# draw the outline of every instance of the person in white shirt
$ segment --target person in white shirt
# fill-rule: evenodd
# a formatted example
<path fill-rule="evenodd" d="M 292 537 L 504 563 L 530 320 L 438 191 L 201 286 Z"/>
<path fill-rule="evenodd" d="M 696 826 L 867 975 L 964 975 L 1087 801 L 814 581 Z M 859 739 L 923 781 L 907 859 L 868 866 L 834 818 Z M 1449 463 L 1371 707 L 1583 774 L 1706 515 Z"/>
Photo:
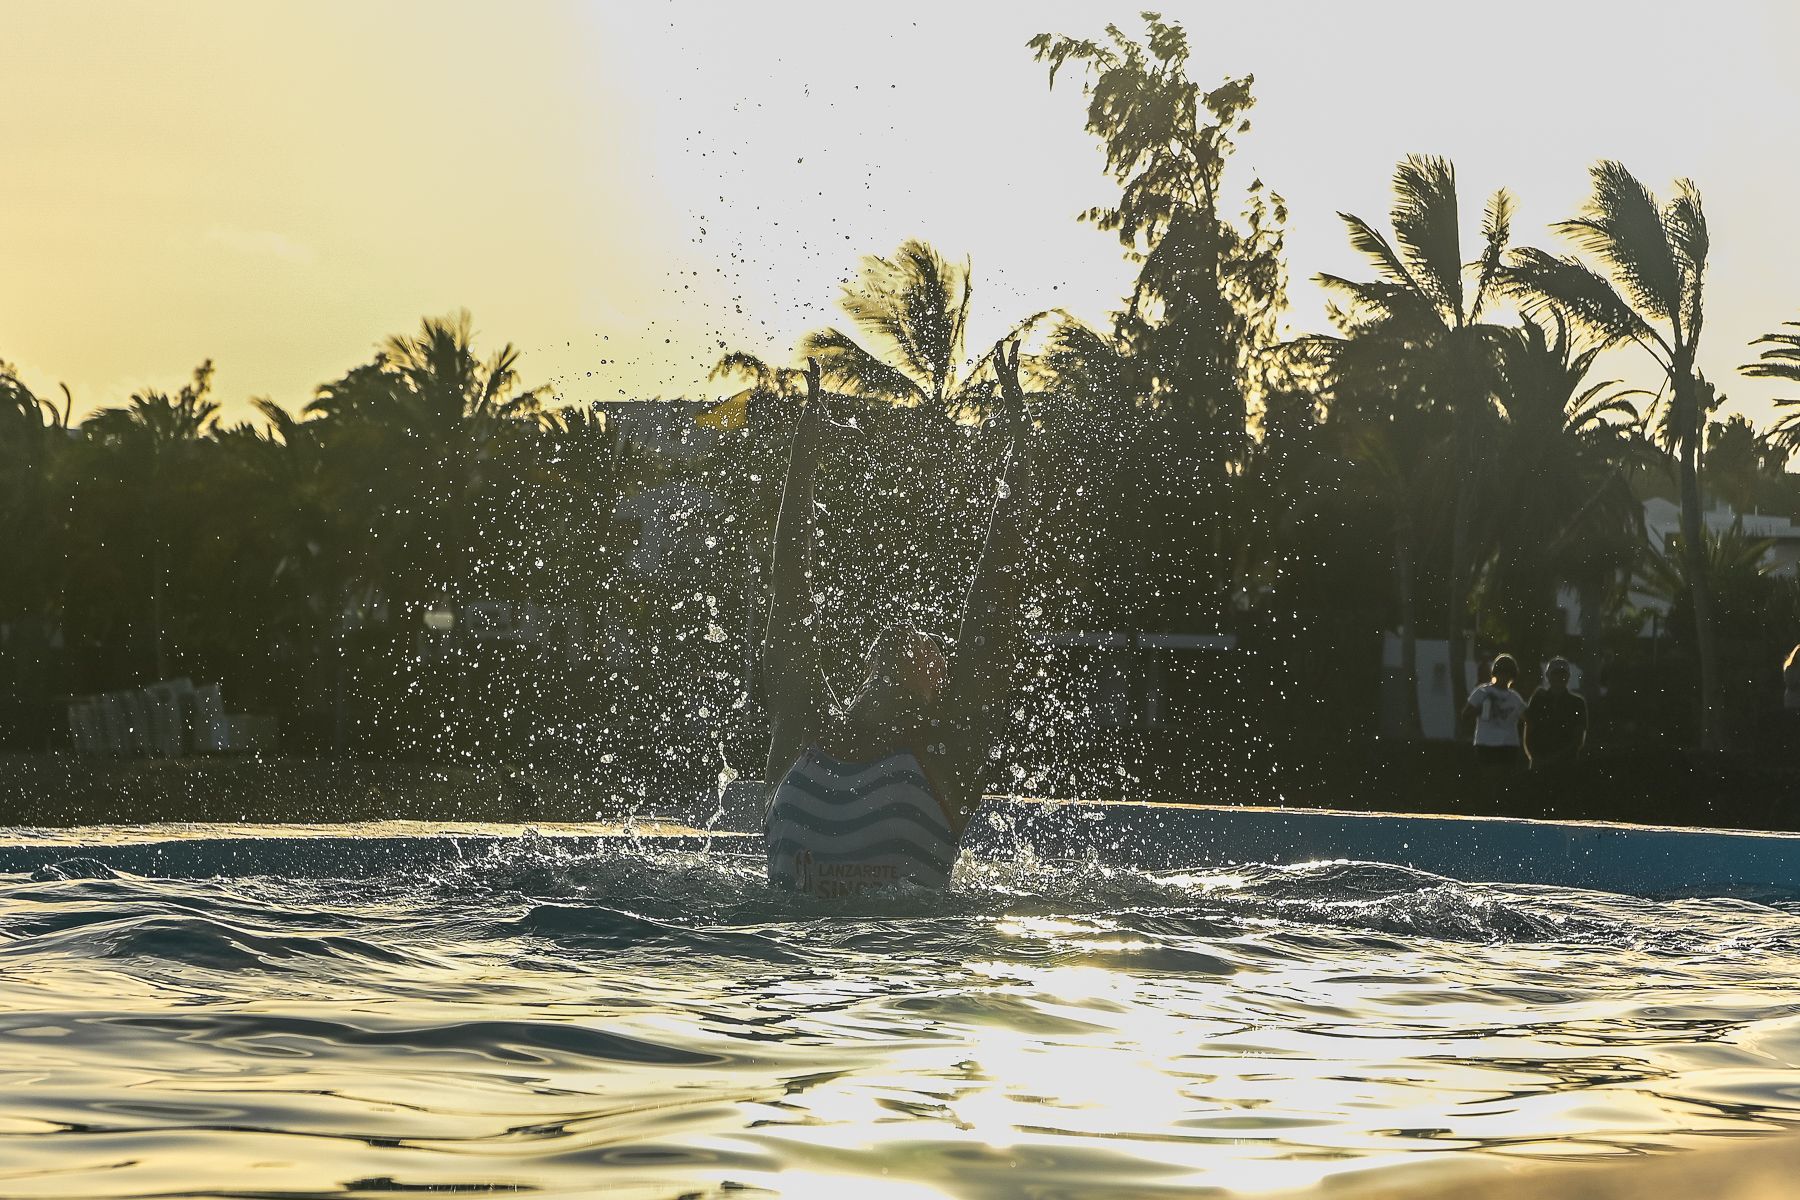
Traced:
<path fill-rule="evenodd" d="M 1492 662 L 1490 681 L 1472 690 L 1463 712 L 1464 717 L 1475 716 L 1474 744 L 1478 760 L 1485 766 L 1507 768 L 1522 764 L 1520 724 L 1527 702 L 1513 687 L 1518 675 L 1517 663 L 1509 654 L 1500 654 Z"/>

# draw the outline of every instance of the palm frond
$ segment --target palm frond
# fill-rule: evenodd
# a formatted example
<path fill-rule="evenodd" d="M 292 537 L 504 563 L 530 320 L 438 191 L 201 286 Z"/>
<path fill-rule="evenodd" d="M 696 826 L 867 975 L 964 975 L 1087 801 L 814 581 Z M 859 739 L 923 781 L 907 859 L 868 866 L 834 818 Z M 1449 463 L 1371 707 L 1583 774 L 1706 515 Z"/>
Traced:
<path fill-rule="evenodd" d="M 1428 291 L 1413 276 L 1387 239 L 1364 220 L 1349 213 L 1339 212 L 1340 218 L 1346 225 L 1352 247 L 1369 259 L 1376 267 L 1385 282 L 1429 296 Z"/>
<path fill-rule="evenodd" d="M 1793 329 L 1794 333 L 1774 332 L 1755 339 L 1750 345 L 1764 347 L 1756 361 L 1739 367 L 1739 372 L 1749 377 L 1770 378 L 1800 384 L 1800 322 L 1785 322 L 1782 329 Z M 1777 398 L 1774 402 L 1778 415 L 1768 434 L 1769 440 L 1790 454 L 1800 452 L 1800 397 L 1792 398 Z"/>
<path fill-rule="evenodd" d="M 950 263 L 922 239 L 908 239 L 891 259 L 872 256 L 865 258 L 858 279 L 845 285 L 839 306 L 876 347 L 875 354 L 909 376 L 933 399 L 943 399 L 956 364 L 960 360 L 971 292 L 969 265 Z"/>
<path fill-rule="evenodd" d="M 731 351 L 722 356 L 707 375 L 710 380 L 743 380 L 762 392 L 785 395 L 793 394 L 804 373 L 793 369 L 773 366 L 758 356 L 744 351 Z"/>
<path fill-rule="evenodd" d="M 1681 267 L 1683 280 L 1682 322 L 1685 338 L 1691 344 L 1698 343 L 1703 317 L 1703 285 L 1710 245 L 1710 239 L 1699 192 L 1692 181 L 1684 178 L 1676 181 L 1677 194 L 1664 210 L 1664 222 L 1670 242 Z"/>
<path fill-rule="evenodd" d="M 1672 351 L 1668 343 L 1640 316 L 1610 282 L 1580 260 L 1570 256 L 1555 256 L 1536 247 L 1514 249 L 1503 277 L 1503 287 L 1523 302 L 1530 313 L 1546 304 L 1554 305 L 1608 346 L 1627 341 L 1638 342 L 1658 354 L 1665 367 Z"/>
<path fill-rule="evenodd" d="M 1682 326 L 1684 279 L 1654 194 L 1619 162 L 1604 159 L 1590 169 L 1594 189 L 1580 215 L 1554 227 L 1604 264 L 1640 311 L 1678 326 Z"/>
<path fill-rule="evenodd" d="M 1748 377 L 1771 378 L 1800 383 L 1800 322 L 1785 322 L 1783 327 L 1797 330 L 1793 334 L 1777 332 L 1763 335 L 1750 343 L 1752 347 L 1767 346 L 1760 354 L 1757 361 L 1741 366 L 1738 371 Z"/>
<path fill-rule="evenodd" d="M 1141 399 L 1136 386 L 1139 366 L 1125 350 L 1117 338 L 1098 331 L 1065 312 L 1050 332 L 1036 363 L 1037 372 L 1048 389 L 1058 394 L 1069 409 L 1090 413 L 1117 408 L 1135 408 Z"/>
<path fill-rule="evenodd" d="M 1347 332 L 1370 333 L 1384 326 L 1406 330 L 1415 337 L 1443 333 L 1442 315 L 1432 299 L 1411 286 L 1378 281 L 1355 281 L 1321 272 L 1313 278 L 1327 293 L 1336 293 L 1349 302 L 1350 308 L 1339 310 L 1340 316 L 1335 322 Z"/>
<path fill-rule="evenodd" d="M 1620 424 L 1634 427 L 1641 419 L 1637 406 L 1631 402 L 1630 396 L 1651 395 L 1642 389 L 1613 390 L 1619 387 L 1619 380 L 1607 380 L 1593 384 L 1573 397 L 1567 407 L 1567 426 L 1570 431 L 1579 434 L 1592 430 L 1617 428 Z M 1622 422 L 1611 421 L 1612 416 L 1623 418 Z"/>
<path fill-rule="evenodd" d="M 1791 455 L 1800 452 L 1800 400 L 1780 399 L 1774 402 L 1778 415 L 1766 434 L 1770 443 L 1779 447 Z"/>
<path fill-rule="evenodd" d="M 260 397 L 252 400 L 252 405 L 269 425 L 271 432 L 278 436 L 281 442 L 286 445 L 293 445 L 295 441 L 295 431 L 300 423 L 293 415 L 270 399 Z"/>
<path fill-rule="evenodd" d="M 1435 156 L 1410 155 L 1397 166 L 1393 179 L 1394 203 L 1390 218 L 1413 279 L 1459 323 L 1462 318 L 1463 287 L 1459 216 L 1454 166 L 1448 159 Z"/>
<path fill-rule="evenodd" d="M 1716 533 L 1703 527 L 1702 536 L 1706 576 L 1715 592 L 1729 589 L 1728 580 L 1740 583 L 1767 577 L 1777 565 L 1769 555 L 1774 540 L 1753 538 L 1746 534 L 1740 517 L 1727 529 Z M 1637 583 L 1641 591 L 1670 604 L 1689 589 L 1686 555 L 1677 552 L 1677 541 L 1672 537 L 1670 543 L 1660 550 L 1649 548 L 1640 566 Z"/>
<path fill-rule="evenodd" d="M 870 399 L 881 399 L 897 404 L 915 404 L 931 399 L 919 383 L 908 375 L 883 361 L 842 331 L 831 328 L 807 334 L 801 341 L 800 354 L 819 359 L 822 377 L 835 388 Z"/>
<path fill-rule="evenodd" d="M 1476 265 L 1477 277 L 1476 290 L 1466 319 L 1468 323 L 1477 322 L 1504 271 L 1504 253 L 1510 238 L 1512 220 L 1516 206 L 1513 196 L 1504 189 L 1498 189 L 1490 199 L 1484 214 L 1482 232 L 1484 245 L 1482 256 Z"/>

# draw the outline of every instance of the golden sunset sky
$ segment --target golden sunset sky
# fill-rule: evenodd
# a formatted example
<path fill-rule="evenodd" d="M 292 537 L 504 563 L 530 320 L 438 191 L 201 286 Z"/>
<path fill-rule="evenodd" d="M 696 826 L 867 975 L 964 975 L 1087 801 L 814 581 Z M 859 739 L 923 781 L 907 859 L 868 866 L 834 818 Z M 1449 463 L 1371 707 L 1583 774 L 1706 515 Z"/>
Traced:
<path fill-rule="evenodd" d="M 1093 35 L 1110 19 L 1135 32 L 1139 5 L 1068 2 L 1017 4 L 471 3 L 460 0 L 188 0 L 167 4 L 6 0 L 0 95 L 0 353 L 43 393 L 66 380 L 81 411 L 121 402 L 138 387 L 176 388 L 203 357 L 217 361 L 216 393 L 235 418 L 259 395 L 293 408 L 424 315 L 470 308 L 485 347 L 516 343 L 528 383 L 550 383 L 564 401 L 721 393 L 704 378 L 724 345 L 786 361 L 801 332 L 837 320 L 832 301 L 859 259 L 917 234 L 975 265 L 974 349 L 1021 316 L 1058 304 L 1098 322 L 1124 292 L 1131 273 L 1112 238 L 1074 220 L 1079 210 L 1115 195 L 1083 124 L 1074 74 L 1051 93 L 1023 43 L 1040 30 Z M 1393 163 L 1408 151 L 1448 154 L 1458 165 L 1471 235 L 1486 193 L 1504 184 L 1521 198 L 1517 239 L 1553 245 L 1545 225 L 1580 205 L 1590 160 L 1616 156 L 1661 191 L 1676 174 L 1694 177 L 1704 192 L 1715 248 L 1702 366 L 1739 408 L 1763 419 L 1778 388 L 1736 376 L 1750 339 L 1800 315 L 1800 72 L 1800 5 L 1787 0 L 1726 0 L 1707 6 L 1589 0 L 1482 5 L 1393 0 L 1292 0 L 1284 4 L 1164 3 L 1162 12 L 1188 25 L 1201 82 L 1253 71 L 1259 100 L 1237 161 L 1290 199 L 1294 329 L 1325 327 L 1315 271 L 1361 272 L 1334 211 L 1383 217 Z M 1608 368 L 1649 383 L 1647 362 L 1615 355 Z"/>

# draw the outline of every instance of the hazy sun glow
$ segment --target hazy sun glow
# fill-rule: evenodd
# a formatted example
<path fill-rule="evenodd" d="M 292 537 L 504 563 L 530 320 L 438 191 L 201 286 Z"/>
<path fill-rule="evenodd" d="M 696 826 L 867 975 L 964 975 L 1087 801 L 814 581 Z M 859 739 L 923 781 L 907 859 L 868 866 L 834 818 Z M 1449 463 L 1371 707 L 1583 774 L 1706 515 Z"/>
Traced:
<path fill-rule="evenodd" d="M 470 307 L 486 343 L 517 342 L 529 380 L 552 382 L 567 400 L 701 393 L 723 345 L 785 358 L 798 334 L 830 320 L 838 283 L 865 253 L 885 253 L 910 234 L 975 260 L 974 345 L 1020 317 L 1058 304 L 1097 320 L 1117 301 L 1130 274 L 1111 239 L 1073 219 L 1109 193 L 1072 84 L 1051 94 L 1023 42 L 1039 30 L 1096 34 L 1107 19 L 1134 27 L 1137 4 L 918 5 L 850 20 L 826 5 L 750 6 L 315 2 L 298 8 L 203 0 L 172 6 L 19 0 L 6 7 L 8 66 L 0 90 L 0 126 L 11 170 L 0 218 L 0 354 L 44 392 L 67 380 L 81 410 L 120 402 L 135 387 L 177 385 L 202 357 L 218 361 L 217 393 L 236 417 L 257 394 L 293 407 L 423 315 Z M 1469 208 L 1499 184 L 1520 195 L 1519 237 L 1542 243 L 1585 194 L 1588 161 L 1617 156 L 1655 187 L 1687 174 L 1703 188 L 1715 236 L 1703 366 L 1740 407 L 1762 417 L 1773 388 L 1735 377 L 1749 339 L 1800 313 L 1800 243 L 1789 227 L 1800 176 L 1800 87 L 1786 62 L 1800 34 L 1800 10 L 1782 0 L 1747 0 L 1669 20 L 1633 2 L 1523 3 L 1494 8 L 1403 1 L 1352 7 L 1320 0 L 1272 9 L 1177 2 L 1162 7 L 1192 32 L 1198 79 L 1254 71 L 1258 104 L 1238 162 L 1290 198 L 1296 329 L 1323 324 L 1313 272 L 1357 269 L 1333 212 L 1384 213 L 1392 164 L 1407 151 L 1445 153 L 1458 163 Z"/>

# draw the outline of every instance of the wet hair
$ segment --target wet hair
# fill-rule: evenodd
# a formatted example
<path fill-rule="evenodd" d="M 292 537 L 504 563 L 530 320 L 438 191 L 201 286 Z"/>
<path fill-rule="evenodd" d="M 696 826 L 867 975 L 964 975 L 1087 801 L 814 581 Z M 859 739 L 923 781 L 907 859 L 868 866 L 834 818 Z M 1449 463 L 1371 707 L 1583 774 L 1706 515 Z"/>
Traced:
<path fill-rule="evenodd" d="M 1518 669 L 1516 661 L 1511 655 L 1502 653 L 1498 655 L 1493 659 L 1490 670 L 1491 678 L 1500 680 L 1509 686 L 1518 678 Z"/>

